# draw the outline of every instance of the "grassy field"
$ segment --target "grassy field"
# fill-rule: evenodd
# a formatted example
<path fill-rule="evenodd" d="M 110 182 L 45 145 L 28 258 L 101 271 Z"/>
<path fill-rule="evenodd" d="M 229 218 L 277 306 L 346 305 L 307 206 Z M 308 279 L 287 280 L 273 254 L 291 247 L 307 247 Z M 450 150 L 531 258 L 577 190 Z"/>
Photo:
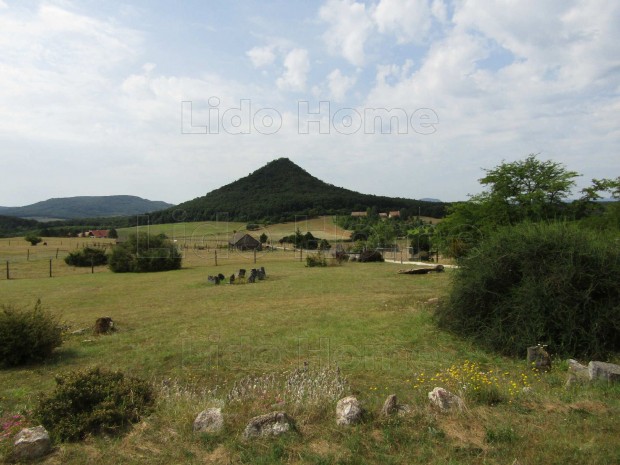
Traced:
<path fill-rule="evenodd" d="M 539 375 L 530 371 L 524 361 L 505 358 L 481 350 L 434 327 L 429 298 L 444 296 L 449 288 L 450 272 L 417 276 L 396 274 L 401 265 L 348 263 L 324 268 L 306 268 L 295 253 L 282 251 L 258 253 L 256 266 L 266 266 L 267 280 L 251 284 L 215 286 L 206 282 L 207 275 L 254 267 L 253 255 L 219 251 L 217 267 L 211 250 L 187 250 L 182 270 L 150 274 L 114 274 L 101 267 L 95 274 L 58 269 L 58 276 L 0 280 L 0 303 L 31 307 L 40 297 L 44 307 L 60 315 L 67 329 L 62 347 L 48 363 L 0 371 L 0 417 L 20 413 L 28 418 L 39 393 L 52 390 L 55 374 L 97 365 L 149 379 L 160 393 L 155 410 L 125 436 L 114 438 L 90 438 L 78 444 L 59 444 L 43 464 L 224 464 L 228 463 L 357 464 L 512 464 L 516 458 L 520 464 L 620 464 L 620 388 L 603 383 L 565 388 L 566 366 L 557 360 L 551 373 Z M 299 433 L 272 440 L 243 441 L 241 432 L 250 417 L 283 408 L 296 419 Z M 355 393 L 369 413 L 363 425 L 347 428 L 335 426 L 334 413 L 336 396 Z M 438 413 L 428 406 L 427 393 L 439 384 L 463 393 L 467 407 L 462 413 Z M 221 406 L 226 416 L 225 432 L 214 436 L 192 433 L 192 420 L 203 408 Z M 314 397 L 298 400 L 286 382 L 296 370 L 307 366 Z M 386 396 L 394 392 L 412 411 L 404 417 L 382 419 L 377 415 Z M 109 336 L 93 336 L 90 331 L 97 317 L 112 316 L 119 331 Z M 0 256 L 23 255 L 11 239 L 0 243 Z M 336 366 L 347 381 L 335 388 Z M 49 240 L 46 251 L 60 246 Z M 86 334 L 70 334 L 85 327 Z"/>
<path fill-rule="evenodd" d="M 346 240 L 350 238 L 350 233 L 335 225 L 332 217 L 321 217 L 309 219 L 300 215 L 294 222 L 283 223 L 266 226 L 262 224 L 260 228 L 250 231 L 246 230 L 247 223 L 231 222 L 224 219 L 217 221 L 166 224 L 160 225 L 147 225 L 136 228 L 126 228 L 117 230 L 121 237 L 137 230 L 150 232 L 152 234 L 158 234 L 163 233 L 179 243 L 186 244 L 190 247 L 200 245 L 211 248 L 227 245 L 228 241 L 236 231 L 247 232 L 258 239 L 262 233 L 267 235 L 269 243 L 276 245 L 277 241 L 283 237 L 295 234 L 298 228 L 302 234 L 310 232 L 316 237 L 330 241 Z"/>

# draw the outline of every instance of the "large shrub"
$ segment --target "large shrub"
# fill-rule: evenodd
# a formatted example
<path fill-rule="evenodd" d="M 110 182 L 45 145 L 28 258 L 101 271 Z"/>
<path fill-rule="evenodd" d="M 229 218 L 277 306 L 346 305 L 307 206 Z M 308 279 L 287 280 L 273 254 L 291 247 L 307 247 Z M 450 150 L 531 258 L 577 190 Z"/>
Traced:
<path fill-rule="evenodd" d="M 144 233 L 139 233 L 130 236 L 127 241 L 116 245 L 112 251 L 109 261 L 110 269 L 114 272 L 150 272 L 172 270 L 181 268 L 182 257 L 181 253 L 175 245 L 163 235 L 151 235 Z"/>
<path fill-rule="evenodd" d="M 51 355 L 52 351 L 62 344 L 62 331 L 58 319 L 51 313 L 43 309 L 39 300 L 32 309 L 22 309 L 8 305 L 3 305 L 0 309 L 0 366 L 6 367 L 41 361 Z"/>
<path fill-rule="evenodd" d="M 108 260 L 108 256 L 106 255 L 105 250 L 98 248 L 86 247 L 78 251 L 69 253 L 64 260 L 67 265 L 79 267 L 101 266 L 107 264 Z"/>
<path fill-rule="evenodd" d="M 548 344 L 553 352 L 561 355 L 602 357 L 620 349 L 620 244 L 617 237 L 580 229 L 575 225 L 563 223 L 541 224 L 526 224 L 501 229 L 486 239 L 460 263 L 461 267 L 455 272 L 452 290 L 448 300 L 437 310 L 438 322 L 443 327 L 473 338 L 486 346 L 506 354 L 523 354 L 527 347 L 539 343 Z"/>
<path fill-rule="evenodd" d="M 56 376 L 56 388 L 50 395 L 41 397 L 34 413 L 35 418 L 48 429 L 55 438 L 62 441 L 74 441 L 82 439 L 88 435 L 106 434 L 111 435 L 121 433 L 132 423 L 136 423 L 154 402 L 154 395 L 151 385 L 147 382 L 138 378 L 126 377 L 123 373 L 108 371 L 98 368 L 94 368 L 84 371 L 75 371 L 62 376 Z"/>

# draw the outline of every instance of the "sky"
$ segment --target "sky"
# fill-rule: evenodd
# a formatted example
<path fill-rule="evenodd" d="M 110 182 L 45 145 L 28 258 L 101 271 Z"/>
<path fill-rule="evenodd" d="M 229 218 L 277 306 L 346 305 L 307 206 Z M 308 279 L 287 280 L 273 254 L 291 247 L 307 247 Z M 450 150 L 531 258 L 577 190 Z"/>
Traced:
<path fill-rule="evenodd" d="M 275 158 L 286 157 L 325 182 L 365 193 L 412 198 L 436 198 L 446 201 L 462 200 L 482 190 L 478 181 L 487 169 L 534 154 L 580 173 L 574 195 L 594 178 L 620 177 L 620 2 L 609 0 L 445 0 L 201 1 L 0 0 L 0 206 L 20 206 L 51 198 L 84 195 L 130 195 L 177 204 L 200 196 L 249 174 Z"/>

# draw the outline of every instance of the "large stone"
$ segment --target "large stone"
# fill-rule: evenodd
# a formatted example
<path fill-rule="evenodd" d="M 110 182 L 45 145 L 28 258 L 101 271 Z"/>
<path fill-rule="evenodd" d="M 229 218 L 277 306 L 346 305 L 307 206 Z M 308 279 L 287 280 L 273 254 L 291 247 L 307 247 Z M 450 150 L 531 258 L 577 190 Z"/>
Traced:
<path fill-rule="evenodd" d="M 397 396 L 394 394 L 390 394 L 387 398 L 383 405 L 381 412 L 381 416 L 389 416 L 393 414 L 398 412 L 398 407 Z"/>
<path fill-rule="evenodd" d="M 287 432 L 295 430 L 295 423 L 293 419 L 284 412 L 279 411 L 255 417 L 250 420 L 245 429 L 243 435 L 247 439 L 258 437 L 273 436 L 278 436 Z"/>
<path fill-rule="evenodd" d="M 540 371 L 546 372 L 551 369 L 551 359 L 549 355 L 542 345 L 535 346 L 527 347 L 527 361 L 531 367 L 536 369 Z"/>
<path fill-rule="evenodd" d="M 587 366 L 583 365 L 577 361 L 573 359 L 568 359 L 567 361 L 568 365 L 568 369 L 569 375 L 574 375 L 575 380 L 589 380 L 589 371 Z"/>
<path fill-rule="evenodd" d="M 193 426 L 194 432 L 217 433 L 223 429 L 224 421 L 223 415 L 220 408 L 210 408 L 201 412 L 194 421 Z"/>
<path fill-rule="evenodd" d="M 620 365 L 597 361 L 591 361 L 588 366 L 590 380 L 605 380 L 611 382 L 620 382 Z"/>
<path fill-rule="evenodd" d="M 16 460 L 31 460 L 39 458 L 47 454 L 51 449 L 51 441 L 48 433 L 43 426 L 39 426 L 32 428 L 26 428 L 21 430 L 15 437 L 13 455 Z"/>
<path fill-rule="evenodd" d="M 428 393 L 428 397 L 432 404 L 437 407 L 442 411 L 461 410 L 464 408 L 464 404 L 461 398 L 440 387 L 435 387 L 432 391 Z"/>
<path fill-rule="evenodd" d="M 361 422 L 364 412 L 357 398 L 353 396 L 348 396 L 338 401 L 336 407 L 336 421 L 338 425 L 352 425 Z"/>

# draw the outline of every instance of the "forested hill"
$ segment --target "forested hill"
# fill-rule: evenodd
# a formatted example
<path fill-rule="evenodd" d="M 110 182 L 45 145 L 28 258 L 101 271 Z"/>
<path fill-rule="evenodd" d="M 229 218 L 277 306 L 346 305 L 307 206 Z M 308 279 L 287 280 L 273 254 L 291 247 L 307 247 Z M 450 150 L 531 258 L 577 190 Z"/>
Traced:
<path fill-rule="evenodd" d="M 363 194 L 328 184 L 316 178 L 285 157 L 271 162 L 247 176 L 211 192 L 204 196 L 181 204 L 173 208 L 151 214 L 151 221 L 155 223 L 164 223 L 181 220 L 190 221 L 216 220 L 219 213 L 227 213 L 230 220 L 245 221 L 264 221 L 277 222 L 291 220 L 297 215 L 349 214 L 353 211 L 366 211 L 369 207 L 381 212 L 400 210 L 412 215 L 420 213 L 425 216 L 442 217 L 444 213 L 444 204 L 440 202 L 429 202 L 400 198 L 393 198 Z"/>
<path fill-rule="evenodd" d="M 153 201 L 130 195 L 114 195 L 112 196 L 82 196 L 63 198 L 54 198 L 23 207 L 0 207 L 0 215 L 4 215 L 23 218 L 46 219 L 65 219 L 121 216 L 136 215 L 164 209 L 172 206 L 172 204 L 160 201 Z"/>

